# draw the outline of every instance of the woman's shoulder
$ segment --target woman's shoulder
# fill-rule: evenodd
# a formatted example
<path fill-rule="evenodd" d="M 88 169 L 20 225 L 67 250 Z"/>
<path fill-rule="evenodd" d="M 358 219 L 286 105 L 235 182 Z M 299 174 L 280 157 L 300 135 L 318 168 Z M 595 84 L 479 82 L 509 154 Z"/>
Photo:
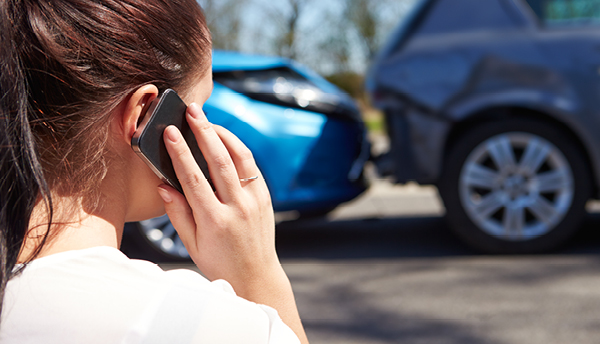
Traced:
<path fill-rule="evenodd" d="M 67 251 L 39 258 L 29 263 L 20 274 L 10 280 L 9 284 L 26 284 L 35 289 L 51 289 L 53 284 L 78 286 L 82 289 L 92 290 L 103 287 L 104 293 L 114 289 L 120 292 L 133 288 L 137 290 L 158 289 L 174 285 L 180 285 L 198 288 L 204 286 L 211 286 L 210 282 L 197 272 L 185 269 L 166 271 L 153 262 L 143 260 L 131 259 L 116 248 L 103 246 L 77 250 Z M 223 288 L 215 287 L 222 290 Z"/>
<path fill-rule="evenodd" d="M 5 329 L 11 329 L 0 334 L 0 339 L 29 339 L 36 334 L 42 335 L 45 343 L 59 342 L 64 343 L 78 342 L 94 343 L 94 337 L 100 342 L 120 342 L 125 338 L 131 340 L 148 336 L 169 339 L 179 336 L 184 342 L 231 337 L 231 342 L 252 338 L 249 342 L 267 342 L 270 337 L 275 338 L 280 331 L 289 336 L 289 330 L 281 321 L 274 310 L 236 297 L 230 285 L 224 281 L 210 282 L 197 272 L 185 269 L 165 271 L 152 262 L 130 259 L 115 248 L 100 247 L 91 249 L 61 253 L 35 260 L 24 269 L 23 273 L 10 281 L 6 291 L 2 322 Z M 69 341 L 62 337 L 60 333 L 69 333 Z M 26 329 L 36 328 L 35 333 Z M 49 339 L 56 335 L 56 342 Z"/>
<path fill-rule="evenodd" d="M 10 281 L 6 291 L 2 322 L 5 330 L 0 333 L 0 342 L 14 343 L 31 342 L 58 343 L 97 343 L 116 342 L 137 343 L 144 338 L 162 339 L 166 342 L 279 343 L 297 343 L 295 335 L 281 320 L 274 309 L 247 301 L 236 296 L 231 286 L 223 280 L 210 282 L 197 272 L 185 269 L 165 271 L 155 264 L 147 261 L 130 259 L 115 248 L 100 247 L 91 249 L 61 253 L 36 260 L 26 267 L 22 274 Z"/>

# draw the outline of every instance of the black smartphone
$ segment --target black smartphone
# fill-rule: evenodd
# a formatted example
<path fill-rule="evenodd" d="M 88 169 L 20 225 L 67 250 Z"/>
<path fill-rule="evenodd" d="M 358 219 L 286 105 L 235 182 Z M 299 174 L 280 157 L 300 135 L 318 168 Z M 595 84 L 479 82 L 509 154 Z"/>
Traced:
<path fill-rule="evenodd" d="M 164 143 L 163 134 L 164 130 L 170 125 L 174 125 L 179 129 L 188 145 L 195 159 L 205 176 L 209 179 L 208 166 L 199 148 L 194 135 L 190 128 L 186 118 L 186 112 L 187 106 L 174 90 L 167 89 L 151 103 L 142 121 L 139 125 L 131 141 L 131 145 L 133 149 L 146 163 L 161 180 L 183 193 L 182 185 L 179 182 Z"/>

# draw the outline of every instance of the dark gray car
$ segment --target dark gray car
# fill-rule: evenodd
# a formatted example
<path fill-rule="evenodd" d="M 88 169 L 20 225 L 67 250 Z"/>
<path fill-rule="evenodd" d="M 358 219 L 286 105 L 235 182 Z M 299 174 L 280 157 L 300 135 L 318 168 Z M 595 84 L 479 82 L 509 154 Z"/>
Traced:
<path fill-rule="evenodd" d="M 446 208 L 446 216 L 451 226 L 466 242 L 484 251 L 509 253 L 545 251 L 556 247 L 574 233 L 584 217 L 586 201 L 599 196 L 600 172 L 600 0 L 425 0 L 417 3 L 411 15 L 400 25 L 374 63 L 367 78 L 367 88 L 375 105 L 384 110 L 391 143 L 390 152 L 377 160 L 382 173 L 393 175 L 399 184 L 412 180 L 422 184 L 437 184 Z"/>

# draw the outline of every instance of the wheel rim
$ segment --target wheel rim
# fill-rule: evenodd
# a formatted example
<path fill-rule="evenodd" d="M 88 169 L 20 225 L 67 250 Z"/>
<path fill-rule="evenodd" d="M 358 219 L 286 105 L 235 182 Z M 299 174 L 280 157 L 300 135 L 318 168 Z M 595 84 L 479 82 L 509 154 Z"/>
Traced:
<path fill-rule="evenodd" d="M 511 132 L 491 137 L 477 146 L 467 158 L 460 173 L 459 188 L 460 200 L 467 214 L 474 223 L 487 234 L 507 241 L 523 241 L 530 240 L 548 233 L 562 220 L 571 207 L 574 193 L 574 183 L 572 171 L 568 161 L 559 149 L 549 141 L 531 133 Z"/>
<path fill-rule="evenodd" d="M 189 258 L 189 254 L 184 246 L 175 229 L 171 223 L 167 215 L 163 215 L 163 216 L 139 222 L 140 228 L 150 244 L 156 249 L 166 255 L 177 258 Z"/>

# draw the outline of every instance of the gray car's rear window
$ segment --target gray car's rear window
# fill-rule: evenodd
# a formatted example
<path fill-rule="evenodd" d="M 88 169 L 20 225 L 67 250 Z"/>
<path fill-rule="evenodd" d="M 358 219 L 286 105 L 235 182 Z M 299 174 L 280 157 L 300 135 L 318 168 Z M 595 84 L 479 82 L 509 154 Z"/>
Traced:
<path fill-rule="evenodd" d="M 553 27 L 562 26 L 575 26 L 600 25 L 600 0 L 527 0 L 527 2 L 545 26 Z"/>

